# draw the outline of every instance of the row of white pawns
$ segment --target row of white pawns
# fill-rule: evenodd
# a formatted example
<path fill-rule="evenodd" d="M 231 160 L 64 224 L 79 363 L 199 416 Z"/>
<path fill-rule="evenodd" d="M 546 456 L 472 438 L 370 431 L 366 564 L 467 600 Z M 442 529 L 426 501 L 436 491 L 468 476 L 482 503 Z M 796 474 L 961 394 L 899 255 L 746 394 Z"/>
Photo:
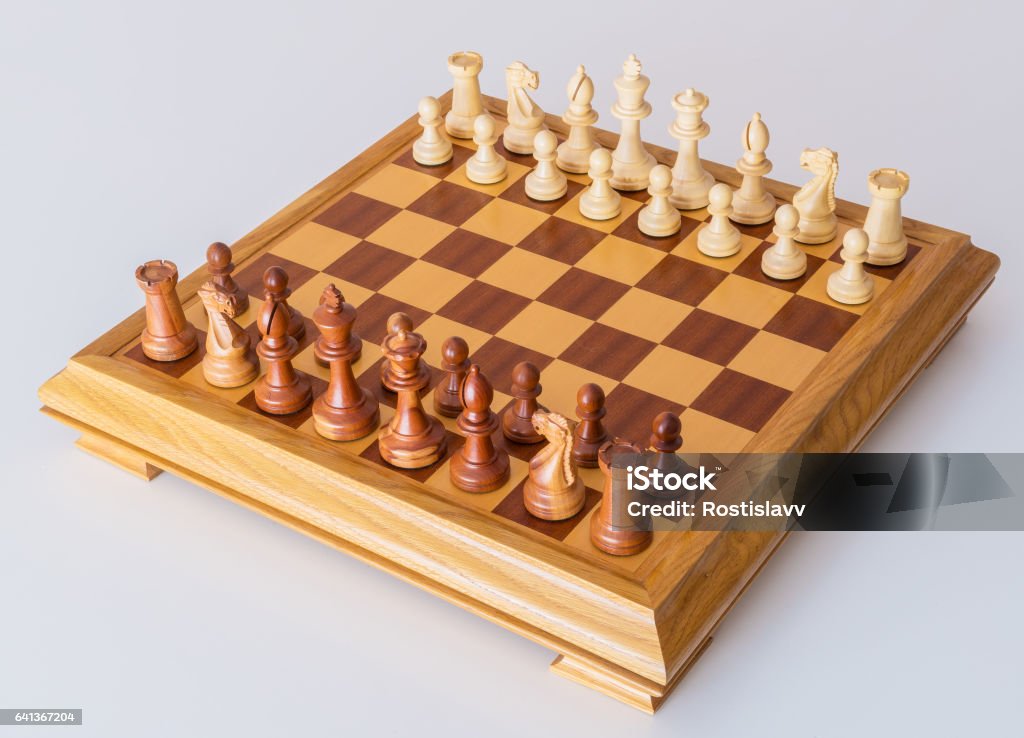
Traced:
<path fill-rule="evenodd" d="M 744 152 L 736 166 L 743 183 L 735 193 L 727 184 L 719 183 L 701 166 L 697 143 L 711 131 L 702 117 L 710 98 L 691 88 L 673 97 L 672 104 L 678 115 L 668 131 L 680 142 L 675 166 L 660 165 L 644 147 L 640 135 L 640 121 L 652 113 L 644 95 L 650 83 L 634 54 L 629 56 L 614 84 L 618 97 L 610 112 L 622 122 L 620 139 L 611 154 L 594 140 L 592 128 L 598 117 L 591 105 L 595 85 L 580 65 L 566 87 L 570 105 L 562 117 L 570 133 L 561 145 L 544 122 L 545 114 L 526 92 L 539 86 L 539 75 L 518 61 L 506 67 L 508 123 L 501 136 L 507 151 L 533 155 L 537 163 L 524 182 L 527 196 L 538 201 L 555 201 L 567 193 L 565 172 L 587 173 L 593 183 L 579 196 L 579 212 L 589 220 L 608 220 L 621 214 L 621 196 L 616 190 L 633 191 L 647 189 L 651 198 L 638 214 L 638 230 L 652 237 L 669 237 L 681 230 L 680 210 L 707 208 L 712 220 L 698 232 L 698 250 L 711 257 L 724 258 L 740 251 L 741 234 L 732 222 L 757 226 L 775 219 L 776 244 L 762 255 L 762 271 L 775 280 L 794 280 L 806 273 L 806 256 L 795 243 L 818 244 L 832 240 L 837 232 L 834 191 L 839 156 L 829 148 L 807 149 L 801 155 L 800 165 L 815 176 L 793 196 L 793 205 L 778 206 L 762 180 L 773 168 L 765 154 L 769 141 L 768 127 L 756 112 L 741 136 Z M 454 156 L 450 137 L 473 139 L 477 149 L 466 165 L 466 177 L 479 184 L 497 183 L 507 176 L 507 162 L 497 151 L 496 123 L 485 110 L 477 78 L 484 62 L 477 52 L 460 52 L 450 56 L 447 63 L 454 79 L 452 107 L 443 119 L 437 99 L 425 96 L 418 106 L 423 135 L 413 145 L 413 158 L 424 167 L 446 164 Z M 863 229 L 850 229 L 843 240 L 843 268 L 829 277 L 828 295 L 841 303 L 859 304 L 871 299 L 874 283 L 863 264 L 890 265 L 903 261 L 907 252 L 900 203 L 910 184 L 907 173 L 889 168 L 872 171 L 867 178 L 872 201 Z"/>

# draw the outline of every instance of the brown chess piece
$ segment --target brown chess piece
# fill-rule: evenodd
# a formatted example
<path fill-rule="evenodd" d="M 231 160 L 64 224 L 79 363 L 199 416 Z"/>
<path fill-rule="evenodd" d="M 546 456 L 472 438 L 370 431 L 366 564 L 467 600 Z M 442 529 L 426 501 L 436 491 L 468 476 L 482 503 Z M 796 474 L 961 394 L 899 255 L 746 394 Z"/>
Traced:
<path fill-rule="evenodd" d="M 379 409 L 377 401 L 357 383 L 352 368 L 353 357 L 359 353 L 353 350 L 351 330 L 356 317 L 356 310 L 347 303 L 333 283 L 326 287 L 312 318 L 320 333 L 317 346 L 324 346 L 323 356 L 329 357 L 330 381 L 326 391 L 315 400 L 313 407 L 314 428 L 321 436 L 338 441 L 349 441 L 364 437 L 377 428 L 379 421 Z"/>
<path fill-rule="evenodd" d="M 178 280 L 178 270 L 174 263 L 164 260 L 148 261 L 136 269 L 135 276 L 138 284 L 145 294 L 146 326 L 142 332 L 141 343 L 144 354 L 152 360 L 164 362 L 175 361 L 191 354 L 197 347 L 198 343 L 196 330 L 186 319 L 175 288 Z"/>
<path fill-rule="evenodd" d="M 314 343 L 314 357 L 318 364 L 329 367 L 333 359 L 342 356 L 347 356 L 350 365 L 355 363 L 360 359 L 362 350 L 362 339 L 352 331 L 352 325 L 350 321 L 347 331 L 347 337 L 342 345 L 329 344 L 322 331 Z M 342 299 L 344 306 L 343 311 L 346 316 L 351 312 L 353 322 L 355 318 L 355 309 Z M 328 290 L 321 294 L 319 305 L 323 305 L 328 298 Z M 328 287 L 334 288 L 333 284 Z"/>
<path fill-rule="evenodd" d="M 640 448 L 622 439 L 615 439 L 604 444 L 598 452 L 599 466 L 605 478 L 602 498 L 591 517 L 590 534 L 592 543 L 599 549 L 609 554 L 620 556 L 634 555 L 648 547 L 653 539 L 653 532 L 644 528 L 638 528 L 634 519 L 628 513 L 630 498 L 626 482 L 628 471 L 620 458 L 617 464 L 616 459 L 621 455 L 642 453 Z"/>
<path fill-rule="evenodd" d="M 417 336 L 421 335 L 414 332 L 414 325 L 412 319 L 406 313 L 397 312 L 389 316 L 387 324 L 388 335 L 395 335 L 400 331 Z M 421 358 L 417 363 L 417 369 L 424 388 L 429 386 L 431 376 L 429 365 Z M 388 377 L 391 368 L 389 362 L 385 361 L 381 365 L 380 370 L 381 384 L 385 389 L 390 390 L 390 381 Z"/>
<path fill-rule="evenodd" d="M 578 389 L 576 413 L 579 421 L 574 434 L 572 454 L 574 459 L 579 466 L 587 468 L 594 468 L 598 466 L 598 451 L 609 438 L 602 421 L 606 414 L 604 390 L 598 385 L 593 383 L 585 383 Z"/>
<path fill-rule="evenodd" d="M 508 454 L 502 450 L 496 450 L 491 435 L 498 427 L 498 421 L 490 406 L 493 400 L 493 389 L 476 364 L 472 365 L 461 387 L 461 402 L 463 408 L 457 423 L 467 440 L 450 462 L 450 479 L 455 486 L 464 491 L 478 493 L 494 491 L 509 481 L 510 469 Z"/>
<path fill-rule="evenodd" d="M 542 393 L 542 387 L 539 382 L 540 378 L 540 371 L 534 364 L 525 361 L 517 364 L 513 369 L 511 393 L 514 399 L 512 406 L 505 413 L 502 420 L 502 429 L 505 437 L 514 442 L 522 444 L 531 444 L 540 443 L 545 438 L 535 429 L 532 418 L 540 408 L 536 398 Z"/>
<path fill-rule="evenodd" d="M 379 434 L 378 447 L 382 459 L 393 466 L 409 469 L 417 469 L 432 465 L 444 456 L 447 446 L 446 432 L 439 421 L 424 411 L 419 393 L 427 384 L 430 375 L 425 378 L 420 369 L 420 359 L 428 344 L 419 334 L 401 328 L 388 334 L 382 344 L 382 350 L 390 368 L 386 375 L 387 388 L 397 393 L 397 406 L 392 420 Z"/>
<path fill-rule="evenodd" d="M 652 422 L 652 431 L 649 441 L 649 448 L 657 453 L 650 464 L 664 474 L 681 472 L 682 462 L 676 453 L 683 443 L 681 435 L 681 422 L 679 416 L 674 413 L 665 411 L 657 415 Z M 657 489 L 652 486 L 648 493 L 655 497 L 674 499 L 681 495 L 678 490 Z"/>
<path fill-rule="evenodd" d="M 536 517 L 547 520 L 562 520 L 574 517 L 585 505 L 585 487 L 571 456 L 573 424 L 564 417 L 555 413 L 537 411 L 533 418 L 535 429 L 549 442 L 529 461 L 529 476 L 523 488 L 523 502 L 528 512 Z"/>
<path fill-rule="evenodd" d="M 260 308 L 257 319 L 257 326 L 263 338 L 255 350 L 266 365 L 266 372 L 259 380 L 255 388 L 256 405 L 265 412 L 277 415 L 284 415 L 297 412 L 307 406 L 312 399 L 310 379 L 303 373 L 294 369 L 291 362 L 298 350 L 297 340 L 288 333 L 290 320 L 285 298 L 289 291 L 287 287 L 288 275 L 279 267 L 271 267 L 264 273 L 264 284 L 268 298 Z"/>
<path fill-rule="evenodd" d="M 462 406 L 460 398 L 460 388 L 470 368 L 468 343 L 463 339 L 454 335 L 446 339 L 442 345 L 441 351 L 442 355 L 441 368 L 445 373 L 445 377 L 437 385 L 434 392 L 433 402 L 435 411 L 439 414 L 448 417 L 458 417 L 462 411 Z"/>
<path fill-rule="evenodd" d="M 302 339 L 305 334 L 305 324 L 301 313 L 287 303 L 287 299 L 291 294 L 291 290 L 288 286 L 288 276 L 283 268 L 275 266 L 269 268 L 265 271 L 263 279 L 264 287 L 264 299 L 282 305 L 289 318 L 287 334 L 298 341 Z M 274 270 L 274 277 L 269 280 L 267 276 Z"/>
<path fill-rule="evenodd" d="M 213 242 L 206 251 L 207 269 L 213 283 L 224 293 L 234 297 L 237 311 L 239 315 L 245 312 L 249 306 L 249 294 L 241 289 L 233 279 L 231 275 L 235 267 L 232 261 L 232 251 L 227 245 L 221 242 Z"/>

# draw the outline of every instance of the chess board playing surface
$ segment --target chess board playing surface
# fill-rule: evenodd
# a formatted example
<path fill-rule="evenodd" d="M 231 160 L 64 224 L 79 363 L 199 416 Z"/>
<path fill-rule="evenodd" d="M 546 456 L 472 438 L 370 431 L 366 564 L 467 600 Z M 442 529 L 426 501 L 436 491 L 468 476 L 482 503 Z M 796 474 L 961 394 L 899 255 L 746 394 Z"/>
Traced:
<path fill-rule="evenodd" d="M 840 267 L 839 248 L 844 231 L 863 223 L 865 208 L 839 202 L 840 231 L 833 242 L 807 247 L 808 274 L 791 282 L 775 282 L 761 275 L 760 256 L 772 241 L 771 226 L 742 227 L 742 250 L 726 260 L 707 257 L 696 251 L 697 231 L 708 218 L 706 211 L 684 212 L 682 233 L 661 240 L 645 237 L 635 223 L 647 193 L 624 194 L 622 216 L 598 223 L 580 217 L 576 202 L 588 179 L 571 174 L 567 197 L 549 204 L 530 201 L 523 191 L 532 158 L 508 154 L 508 179 L 486 187 L 467 181 L 464 166 L 473 146 L 461 140 L 450 163 L 433 169 L 415 164 L 409 150 L 420 130 L 414 117 L 234 245 L 237 283 L 251 296 L 249 309 L 237 319 L 256 342 L 262 273 L 273 264 L 285 268 L 293 291 L 288 301 L 307 317 L 307 330 L 294 365 L 311 376 L 315 395 L 326 388 L 328 373 L 314 361 L 312 313 L 326 284 L 334 283 L 359 312 L 354 328 L 364 341 L 354 374 L 381 402 L 382 424 L 394 413 L 394 399 L 378 382 L 386 318 L 398 309 L 409 314 L 429 344 L 425 358 L 437 383 L 442 341 L 458 334 L 495 388 L 494 411 L 508 408 L 512 366 L 527 359 L 541 368 L 542 405 L 573 418 L 576 392 L 584 382 L 596 382 L 607 392 L 607 426 L 613 434 L 646 444 L 654 415 L 672 409 L 682 417 L 684 452 L 718 454 L 742 451 L 842 451 L 854 449 L 949 338 L 992 279 L 999 261 L 957 233 L 907 219 L 908 260 L 895 267 L 874 268 L 876 296 L 863 306 L 842 306 L 826 296 L 826 278 Z M 707 645 L 715 627 L 782 540 L 782 533 L 656 532 L 654 544 L 636 557 L 611 557 L 590 545 L 588 524 L 603 487 L 598 470 L 580 470 L 588 489 L 586 507 L 571 520 L 545 523 L 526 514 L 521 493 L 535 446 L 517 446 L 495 436 L 511 456 L 511 481 L 486 495 L 461 492 L 450 484 L 447 463 L 462 442 L 453 419 L 442 418 L 450 437 L 447 457 L 430 468 L 405 472 L 381 462 L 375 435 L 348 443 L 329 442 L 315 434 L 310 408 L 291 416 L 274 417 L 257 410 L 252 387 L 213 389 L 202 377 L 206 317 L 195 291 L 207 277 L 203 267 L 178 284 L 186 315 L 200 332 L 200 350 L 175 363 L 150 362 L 138 346 L 144 320 L 141 310 L 87 346 L 40 390 L 46 413 L 83 431 L 80 446 L 144 477 L 170 470 L 388 571 L 559 652 L 554 670 L 642 709 L 654 710 Z M 737 185 L 735 170 L 707 163 L 715 178 Z M 795 187 L 769 183 L 779 202 L 789 201 Z M 502 101 L 485 98 L 490 112 L 501 121 Z M 674 152 L 649 147 L 662 163 L 672 163 Z M 562 137 L 561 121 L 548 115 L 548 125 Z"/>

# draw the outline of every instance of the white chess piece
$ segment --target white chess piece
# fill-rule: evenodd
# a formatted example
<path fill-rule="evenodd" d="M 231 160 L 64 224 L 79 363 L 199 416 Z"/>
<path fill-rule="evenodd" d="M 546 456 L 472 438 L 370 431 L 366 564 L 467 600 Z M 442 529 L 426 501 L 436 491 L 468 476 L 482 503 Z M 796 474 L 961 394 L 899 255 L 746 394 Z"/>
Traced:
<path fill-rule="evenodd" d="M 423 134 L 414 142 L 412 151 L 414 160 L 418 163 L 425 166 L 436 166 L 446 163 L 453 158 L 453 149 L 451 143 L 442 131 L 444 121 L 440 114 L 440 105 L 436 98 L 427 96 L 421 99 L 418 106 L 419 118 L 419 123 L 423 128 Z"/>
<path fill-rule="evenodd" d="M 677 208 L 687 210 L 703 208 L 708 205 L 708 193 L 715 182 L 713 177 L 702 167 L 698 151 L 698 142 L 709 134 L 710 126 L 702 119 L 702 114 L 709 104 L 709 97 L 691 88 L 687 88 L 684 92 L 674 96 L 672 106 L 677 112 L 676 118 L 669 128 L 669 133 L 679 141 L 677 158 L 672 170 L 673 176 L 671 202 Z"/>
<path fill-rule="evenodd" d="M 789 280 L 798 278 L 806 273 L 807 265 L 806 255 L 796 244 L 794 238 L 798 234 L 799 212 L 791 204 L 783 204 L 775 211 L 775 224 L 773 232 L 777 239 L 776 243 L 763 253 L 761 267 L 764 274 L 771 278 L 779 280 Z"/>
<path fill-rule="evenodd" d="M 556 164 L 562 170 L 573 173 L 584 173 L 588 171 L 590 154 L 593 150 L 600 147 L 593 138 L 593 126 L 599 116 L 591 104 L 594 93 L 594 83 L 586 73 L 584 66 L 580 65 L 568 84 L 567 91 L 569 106 L 561 119 L 570 127 L 567 140 L 558 146 Z"/>
<path fill-rule="evenodd" d="M 567 191 L 567 177 L 555 166 L 557 139 L 554 133 L 545 129 L 537 133 L 533 143 L 534 156 L 537 162 L 536 166 L 527 176 L 525 182 L 525 191 L 528 197 L 540 201 L 549 201 L 556 200 L 564 196 Z"/>
<path fill-rule="evenodd" d="M 708 211 L 712 217 L 710 222 L 698 232 L 697 245 L 699 251 L 708 256 L 719 258 L 731 256 L 740 251 L 741 245 L 741 233 L 729 220 L 733 192 L 727 184 L 717 183 L 710 189 Z"/>
<path fill-rule="evenodd" d="M 592 220 L 607 220 L 617 217 L 621 212 L 621 195 L 613 189 L 610 184 L 612 161 L 612 157 L 607 150 L 601 148 L 594 150 L 591 154 L 588 174 L 592 181 L 591 185 L 581 194 L 579 202 L 579 210 L 583 216 Z"/>
<path fill-rule="evenodd" d="M 611 187 L 626 191 L 639 191 L 647 188 L 649 172 L 656 163 L 655 159 L 643 146 L 640 131 L 640 121 L 651 114 L 651 105 L 644 100 L 644 95 L 650 84 L 650 79 L 641 73 L 643 67 L 635 55 L 631 54 L 623 65 L 623 74 L 613 81 L 619 98 L 611 109 L 612 115 L 622 121 L 620 138 L 612 156 L 612 172 Z"/>
<path fill-rule="evenodd" d="M 445 126 L 448 134 L 458 139 L 469 139 L 473 137 L 473 127 L 476 117 L 484 112 L 482 97 L 479 82 L 479 75 L 483 65 L 483 58 L 478 52 L 464 51 L 450 55 L 447 61 L 448 69 L 453 77 L 453 85 L 452 106 L 445 118 Z"/>
<path fill-rule="evenodd" d="M 871 299 L 874 289 L 874 279 L 865 271 L 864 262 L 866 261 L 869 239 L 865 231 L 858 228 L 852 228 L 844 234 L 843 245 L 840 255 L 843 260 L 843 267 L 829 276 L 827 283 L 827 295 L 839 303 L 854 305 L 861 304 Z"/>
<path fill-rule="evenodd" d="M 508 124 L 503 133 L 502 140 L 506 150 L 519 154 L 533 154 L 533 140 L 538 132 L 548 129 L 544 122 L 544 111 L 529 97 L 528 90 L 536 90 L 539 85 L 539 73 L 529 69 L 523 62 L 516 61 L 505 69 L 507 93 L 507 118 Z"/>
<path fill-rule="evenodd" d="M 638 215 L 638 229 L 646 235 L 653 237 L 668 237 L 680 231 L 681 227 L 681 217 L 679 213 L 669 200 L 672 189 L 671 185 L 672 177 L 671 171 L 666 165 L 658 164 L 650 171 L 648 192 L 651 197 L 650 201 L 641 209 Z"/>
<path fill-rule="evenodd" d="M 474 136 L 473 140 L 477 147 L 476 153 L 466 162 L 466 176 L 472 181 L 479 184 L 491 184 L 503 180 L 507 175 L 507 164 L 504 158 L 497 154 L 495 147 L 497 140 L 495 133 L 495 123 L 491 116 L 485 113 L 477 116 L 474 122 Z"/>
<path fill-rule="evenodd" d="M 772 170 L 772 162 L 766 158 L 765 154 L 769 141 L 769 132 L 759 113 L 755 113 L 745 127 L 742 139 L 744 153 L 736 166 L 737 171 L 743 175 L 741 186 L 734 195 L 732 204 L 733 210 L 731 218 L 734 222 L 751 225 L 763 224 L 771 220 L 776 207 L 775 198 L 764 189 L 763 177 Z"/>
<path fill-rule="evenodd" d="M 838 175 L 838 154 L 830 149 L 823 147 L 816 149 L 805 149 L 800 156 L 800 166 L 815 176 L 793 196 L 792 203 L 800 213 L 799 234 L 795 240 L 805 244 L 818 244 L 825 243 L 835 238 L 838 228 L 836 215 L 835 182 Z"/>
<path fill-rule="evenodd" d="M 872 198 L 863 228 L 869 237 L 867 263 L 879 266 L 897 265 L 907 257 L 907 241 L 903 228 L 901 208 L 901 200 L 909 188 L 910 175 L 896 169 L 885 168 L 872 171 L 868 176 L 868 188 Z"/>

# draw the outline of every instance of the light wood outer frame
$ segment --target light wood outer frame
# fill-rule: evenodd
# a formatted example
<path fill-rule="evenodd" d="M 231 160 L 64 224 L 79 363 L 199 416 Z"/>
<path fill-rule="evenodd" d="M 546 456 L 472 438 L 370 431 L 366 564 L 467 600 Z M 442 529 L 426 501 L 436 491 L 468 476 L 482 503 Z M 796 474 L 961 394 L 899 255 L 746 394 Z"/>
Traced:
<path fill-rule="evenodd" d="M 353 555 L 558 652 L 554 671 L 652 713 L 709 643 L 714 629 L 784 538 L 782 533 L 702 532 L 670 537 L 634 574 L 604 568 L 548 540 L 524 535 L 515 525 L 458 505 L 399 475 L 335 453 L 329 441 L 305 436 L 145 368 L 112 357 L 141 333 L 145 319 L 142 309 L 74 355 L 67 367 L 40 388 L 45 413 L 82 431 L 81 447 L 147 479 L 165 469 Z M 930 244 L 904 271 L 748 446 L 747 451 L 847 451 L 855 449 L 917 375 L 939 351 L 992 280 L 999 264 L 997 257 L 973 246 L 966 235 L 904 218 L 907 235 Z M 239 264 L 372 174 L 420 133 L 415 115 L 231 247 Z M 184 302 L 192 298 L 206 276 L 204 266 L 181 280 L 177 289 Z M 716 179 L 737 187 L 740 178 L 734 168 L 703 162 Z M 839 217 L 862 222 L 867 208 L 839 200 Z M 781 201 L 790 201 L 797 188 L 769 179 L 767 189 Z M 495 117 L 504 117 L 505 101 L 485 96 L 485 106 Z M 657 161 L 671 165 L 675 152 L 648 144 Z M 548 114 L 546 123 L 556 133 L 567 133 L 561 118 Z M 613 148 L 615 134 L 598 130 L 598 142 Z M 451 92 L 439 97 L 443 110 L 450 106 Z"/>

